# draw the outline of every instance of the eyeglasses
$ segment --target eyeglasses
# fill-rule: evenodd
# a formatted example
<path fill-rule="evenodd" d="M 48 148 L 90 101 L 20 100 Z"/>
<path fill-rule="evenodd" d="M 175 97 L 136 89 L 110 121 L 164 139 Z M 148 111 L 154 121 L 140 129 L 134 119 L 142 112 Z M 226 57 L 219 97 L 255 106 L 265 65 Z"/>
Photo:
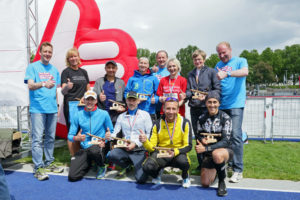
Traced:
<path fill-rule="evenodd" d="M 178 99 L 173 97 L 170 97 L 166 98 L 165 102 L 170 101 L 174 101 L 178 102 Z"/>

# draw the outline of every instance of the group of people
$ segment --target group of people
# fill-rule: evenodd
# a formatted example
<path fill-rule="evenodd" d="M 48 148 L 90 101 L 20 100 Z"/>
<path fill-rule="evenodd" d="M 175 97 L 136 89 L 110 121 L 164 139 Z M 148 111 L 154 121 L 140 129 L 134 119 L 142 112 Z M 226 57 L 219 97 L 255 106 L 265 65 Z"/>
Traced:
<path fill-rule="evenodd" d="M 161 176 L 164 168 L 168 166 L 182 169 L 182 186 L 187 188 L 191 185 L 189 171 L 191 165 L 188 153 L 192 148 L 192 130 L 196 140 L 195 148 L 197 155 L 202 186 L 207 187 L 213 183 L 217 176 L 219 181 L 217 194 L 224 197 L 227 193 L 225 182 L 225 165 L 229 160 L 229 166 L 234 170 L 230 182 L 238 182 L 242 179 L 243 165 L 242 118 L 246 97 L 245 83 L 248 72 L 247 60 L 232 56 L 230 44 L 226 42 L 219 43 L 216 49 L 220 59 L 215 69 L 205 66 L 206 52 L 197 49 L 191 56 L 195 67 L 188 75 L 187 79 L 180 75 L 181 67 L 180 62 L 175 58 L 168 59 L 168 54 L 165 50 L 158 51 L 156 57 L 157 65 L 149 69 L 149 60 L 145 56 L 139 59 L 138 68 L 126 84 L 116 74 L 118 67 L 116 62 L 112 60 L 105 63 L 105 76 L 97 79 L 92 91 L 89 82 L 88 72 L 80 67 L 80 58 L 78 50 L 74 47 L 66 53 L 66 66 L 60 77 L 58 71 L 50 62 L 54 46 L 45 41 L 40 47 L 40 60 L 29 65 L 26 71 L 25 80 L 28 84 L 30 95 L 30 108 L 32 128 L 32 157 L 34 164 L 34 176 L 39 180 L 48 179 L 47 171 L 60 173 L 64 170 L 54 164 L 53 152 L 58 109 L 57 96 L 57 87 L 61 85 L 61 91 L 64 96 L 63 110 L 68 130 L 68 146 L 72 157 L 68 177 L 70 181 L 76 181 L 81 179 L 93 165 L 97 167 L 97 179 L 104 178 L 107 168 L 106 162 L 120 166 L 122 170 L 117 174 L 117 178 L 123 178 L 133 165 L 135 172 L 135 178 L 138 183 L 145 183 L 150 175 L 153 183 L 157 184 L 161 183 Z M 191 122 L 185 118 L 185 104 L 189 100 Z M 84 107 L 77 107 L 79 99 L 83 100 Z M 45 156 L 43 161 L 43 151 Z"/>

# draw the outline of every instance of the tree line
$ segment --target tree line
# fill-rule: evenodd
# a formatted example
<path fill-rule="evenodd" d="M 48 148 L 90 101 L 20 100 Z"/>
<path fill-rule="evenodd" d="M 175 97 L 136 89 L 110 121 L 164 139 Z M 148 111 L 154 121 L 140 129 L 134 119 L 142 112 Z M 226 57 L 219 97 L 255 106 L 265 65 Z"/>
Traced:
<path fill-rule="evenodd" d="M 247 83 L 249 86 L 257 84 L 263 84 L 267 85 L 278 84 L 285 84 L 287 80 L 291 80 L 294 86 L 298 80 L 300 73 L 300 44 L 295 44 L 290 46 L 287 46 L 283 49 L 279 49 L 273 50 L 269 47 L 262 51 L 261 54 L 255 49 L 250 51 L 245 50 L 238 56 L 246 58 L 248 62 L 249 74 L 247 77 Z M 177 52 L 176 57 L 180 62 L 182 67 L 181 76 L 187 77 L 188 72 L 194 68 L 192 57 L 192 54 L 196 49 L 200 49 L 196 46 L 188 45 L 186 48 L 182 48 Z M 144 57 L 149 58 L 150 66 L 156 65 L 155 55 L 156 57 L 156 52 L 151 52 L 147 49 L 139 48 L 137 52 L 137 58 Z M 206 60 L 205 64 L 213 69 L 219 60 L 219 59 L 217 54 L 211 54 Z"/>

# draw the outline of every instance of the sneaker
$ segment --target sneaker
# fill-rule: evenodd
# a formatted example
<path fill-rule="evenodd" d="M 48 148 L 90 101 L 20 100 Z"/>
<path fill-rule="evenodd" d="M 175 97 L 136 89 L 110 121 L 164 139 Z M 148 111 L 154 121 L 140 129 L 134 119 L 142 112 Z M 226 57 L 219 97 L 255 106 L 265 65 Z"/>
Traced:
<path fill-rule="evenodd" d="M 116 167 L 115 164 L 111 163 L 109 163 L 109 166 L 107 168 L 108 171 L 112 171 L 115 170 Z"/>
<path fill-rule="evenodd" d="M 49 177 L 44 168 L 38 168 L 35 173 L 34 176 L 35 177 L 40 181 L 49 179 Z"/>
<path fill-rule="evenodd" d="M 106 171 L 106 169 L 107 171 L 106 166 L 102 166 L 104 167 L 100 167 L 98 172 L 96 176 L 96 179 L 101 179 L 105 177 Z"/>
<path fill-rule="evenodd" d="M 227 194 L 227 192 L 226 185 L 224 180 L 220 181 L 219 181 L 217 193 L 218 196 L 226 196 Z"/>
<path fill-rule="evenodd" d="M 189 177 L 185 179 L 183 179 L 182 186 L 182 187 L 187 188 L 189 188 L 191 184 Z"/>
<path fill-rule="evenodd" d="M 124 168 L 120 170 L 118 174 L 117 174 L 115 178 L 118 179 L 122 179 L 126 177 L 127 175 L 127 168 Z"/>
<path fill-rule="evenodd" d="M 157 176 L 157 178 L 153 178 L 152 181 L 152 183 L 157 185 L 161 184 L 161 176 L 159 176 L 161 175 Z"/>
<path fill-rule="evenodd" d="M 230 178 L 229 182 L 236 183 L 240 182 L 240 181 L 243 177 L 242 172 L 234 172 L 231 178 Z"/>
<path fill-rule="evenodd" d="M 61 173 L 64 171 L 64 168 L 56 166 L 54 163 L 51 163 L 50 165 L 45 168 L 46 172 Z"/>

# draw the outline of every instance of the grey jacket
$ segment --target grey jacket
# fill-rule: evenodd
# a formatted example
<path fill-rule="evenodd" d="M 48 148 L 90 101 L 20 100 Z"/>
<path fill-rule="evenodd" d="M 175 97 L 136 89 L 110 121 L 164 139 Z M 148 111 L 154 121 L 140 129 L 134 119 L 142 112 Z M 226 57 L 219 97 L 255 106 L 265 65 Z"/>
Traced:
<path fill-rule="evenodd" d="M 123 96 L 125 88 L 125 84 L 123 80 L 119 78 L 116 77 L 114 83 L 115 88 L 116 92 L 116 101 L 120 102 L 124 102 Z M 106 80 L 107 80 L 105 75 L 104 77 L 101 77 L 96 80 L 93 90 L 96 92 L 98 99 L 98 106 L 100 106 L 100 108 L 105 109 L 105 105 L 101 102 L 99 98 L 99 94 L 102 92 L 103 88 L 103 86 Z"/>
<path fill-rule="evenodd" d="M 198 107 L 205 107 L 205 103 L 204 101 L 200 101 L 192 98 L 193 94 L 194 93 L 190 90 L 193 89 L 205 92 L 213 91 L 213 90 L 219 93 L 220 95 L 221 89 L 220 82 L 216 76 L 217 72 L 213 69 L 206 66 L 204 66 L 200 71 L 198 79 L 198 83 L 197 85 L 196 78 L 197 72 L 195 67 L 192 71 L 188 72 L 187 87 L 186 94 L 189 101 L 188 105 L 193 108 Z"/>

